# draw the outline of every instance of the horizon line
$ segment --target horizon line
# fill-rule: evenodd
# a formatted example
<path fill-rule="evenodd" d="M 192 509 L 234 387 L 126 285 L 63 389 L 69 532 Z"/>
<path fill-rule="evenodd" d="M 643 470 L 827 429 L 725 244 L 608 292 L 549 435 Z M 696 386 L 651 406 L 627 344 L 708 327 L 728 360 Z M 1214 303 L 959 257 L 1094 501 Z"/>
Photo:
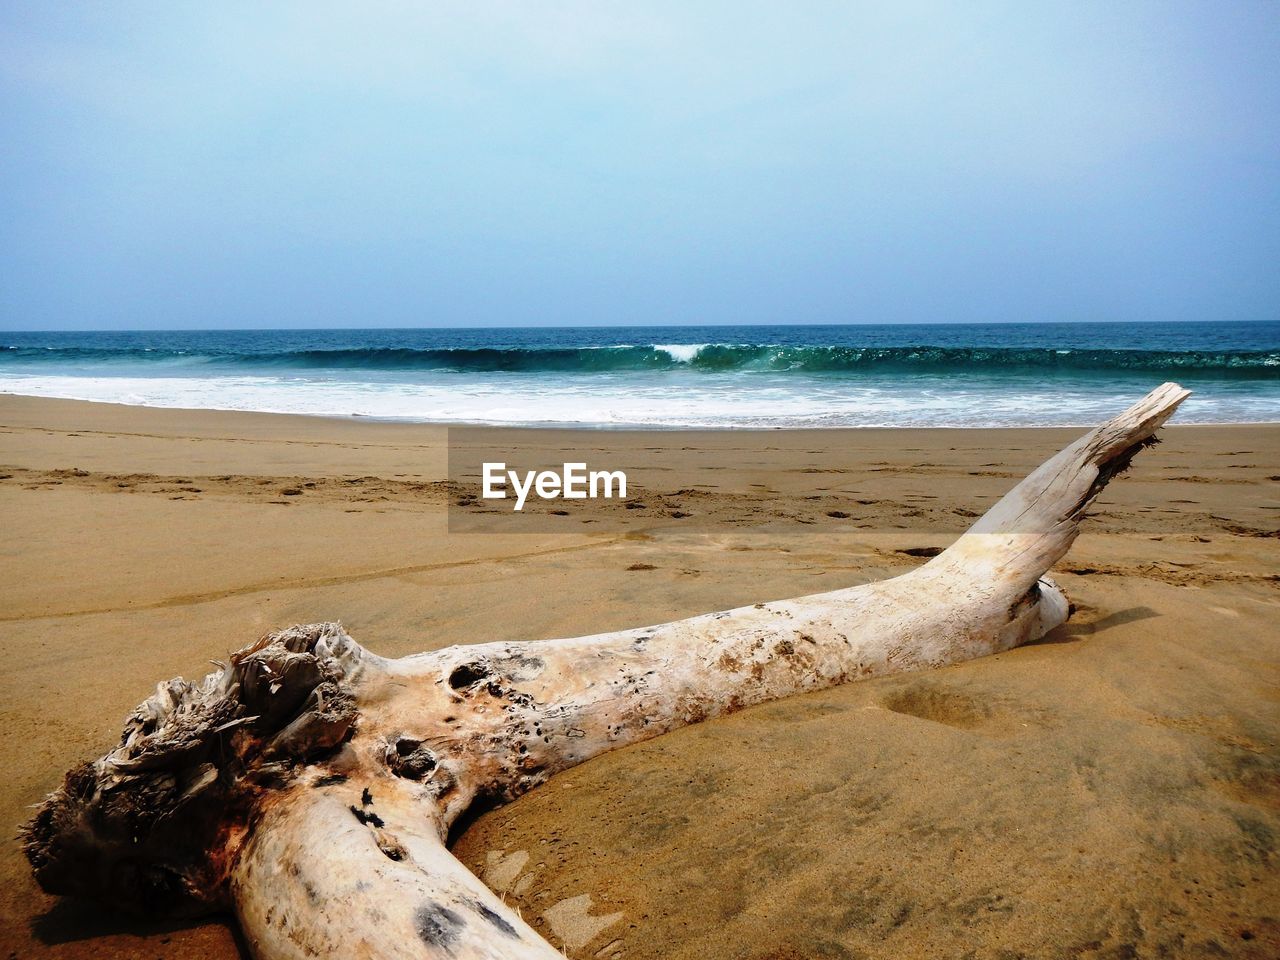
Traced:
<path fill-rule="evenodd" d="M 694 323 L 558 324 L 447 326 L 420 325 L 404 326 L 275 326 L 175 327 L 112 328 L 54 327 L 39 329 L 14 329 L 0 328 L 0 334 L 79 333 L 167 333 L 319 331 L 352 331 L 375 332 L 410 330 L 457 331 L 504 330 L 571 330 L 718 328 L 908 327 L 933 326 L 1068 326 L 1146 324 L 1180 325 L 1201 324 L 1255 324 L 1280 323 L 1280 318 L 1259 319 L 1190 320 L 1184 319 L 1158 320 L 1134 320 L 1130 319 L 1049 321 L 1018 320 L 966 321 L 863 321 L 820 323 Z"/>

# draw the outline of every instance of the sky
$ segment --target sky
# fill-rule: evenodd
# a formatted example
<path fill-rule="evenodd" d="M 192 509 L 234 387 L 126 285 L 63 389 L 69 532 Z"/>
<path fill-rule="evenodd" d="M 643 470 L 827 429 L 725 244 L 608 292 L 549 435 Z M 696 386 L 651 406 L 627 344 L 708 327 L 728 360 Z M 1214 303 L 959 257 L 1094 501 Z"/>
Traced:
<path fill-rule="evenodd" d="M 0 327 L 8 330 L 771 323 L 1274 320 L 1280 317 L 1280 4 L 1264 0 L 995 3 L 837 2 L 493 2 L 47 3 L 0 1 Z"/>

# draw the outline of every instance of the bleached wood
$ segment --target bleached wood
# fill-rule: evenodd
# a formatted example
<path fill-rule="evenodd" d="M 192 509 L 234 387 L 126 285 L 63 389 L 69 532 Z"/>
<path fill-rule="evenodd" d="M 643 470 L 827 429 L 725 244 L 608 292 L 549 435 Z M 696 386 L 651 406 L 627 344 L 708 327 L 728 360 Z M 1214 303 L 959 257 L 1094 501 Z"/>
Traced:
<path fill-rule="evenodd" d="M 1087 507 L 1189 394 L 1167 383 L 1055 456 L 1011 491 L 950 548 L 921 568 L 887 581 L 795 599 L 774 601 L 655 626 L 569 639 L 454 647 L 396 660 L 382 659 L 356 644 L 336 623 L 296 627 L 262 638 L 198 684 L 168 680 L 128 720 L 120 747 L 70 773 L 26 829 L 26 851 L 40 883 L 50 892 L 89 895 L 141 912 L 179 914 L 234 908 L 253 953 L 261 960 L 439 958 L 507 960 L 561 956 L 446 851 L 449 828 L 473 804 L 508 802 L 561 771 L 598 754 L 749 705 L 862 678 L 940 666 L 1002 651 L 1041 636 L 1068 618 L 1068 602 L 1044 572 L 1070 548 Z"/>

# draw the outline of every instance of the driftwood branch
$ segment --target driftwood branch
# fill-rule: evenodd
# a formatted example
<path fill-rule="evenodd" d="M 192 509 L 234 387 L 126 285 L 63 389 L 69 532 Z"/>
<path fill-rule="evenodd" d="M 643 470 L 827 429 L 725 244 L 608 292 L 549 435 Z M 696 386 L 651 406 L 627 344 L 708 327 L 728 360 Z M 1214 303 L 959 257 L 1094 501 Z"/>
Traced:
<path fill-rule="evenodd" d="M 863 678 L 945 665 L 1000 651 L 1039 637 L 1068 618 L 1068 602 L 1044 573 L 1069 549 L 1088 506 L 1188 395 L 1168 383 L 1053 457 L 1008 494 L 950 548 L 921 568 L 887 581 L 802 598 L 764 603 L 671 623 L 580 638 L 454 647 L 392 661 L 375 656 L 331 623 L 296 627 L 264 637 L 200 682 L 167 681 L 128 718 L 119 747 L 70 773 L 26 829 L 24 841 L 37 880 L 49 892 L 90 896 L 136 911 L 180 915 L 234 909 L 253 952 L 264 960 L 312 957 L 391 958 L 547 958 L 561 956 L 448 853 L 449 828 L 473 803 L 510 801 L 562 770 L 607 751 L 757 703 Z"/>

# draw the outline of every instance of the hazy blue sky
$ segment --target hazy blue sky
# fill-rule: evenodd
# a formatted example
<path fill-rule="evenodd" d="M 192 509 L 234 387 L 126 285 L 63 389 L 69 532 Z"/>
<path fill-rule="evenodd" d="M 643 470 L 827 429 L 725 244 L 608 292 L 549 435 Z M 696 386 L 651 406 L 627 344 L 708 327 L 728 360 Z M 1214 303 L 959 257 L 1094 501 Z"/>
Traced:
<path fill-rule="evenodd" d="M 1276 319 L 1280 311 L 1280 5 L 1274 2 L 932 3 L 571 2 L 503 3 L 0 3 L 0 325 L 9 329 L 82 328 L 958 321 Z"/>

